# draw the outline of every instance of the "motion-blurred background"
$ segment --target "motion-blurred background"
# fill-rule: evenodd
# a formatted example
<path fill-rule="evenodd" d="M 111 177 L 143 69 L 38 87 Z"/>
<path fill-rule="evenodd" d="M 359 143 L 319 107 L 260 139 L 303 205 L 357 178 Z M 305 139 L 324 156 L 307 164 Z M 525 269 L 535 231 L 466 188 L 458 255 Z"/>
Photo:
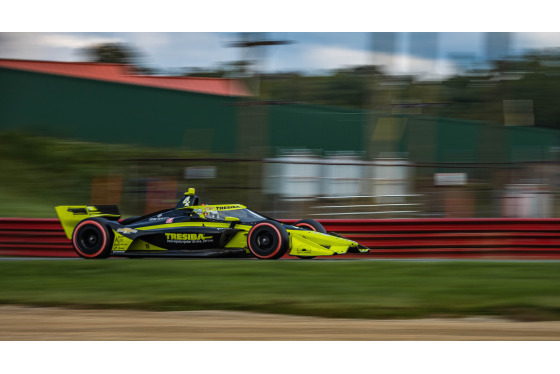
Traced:
<path fill-rule="evenodd" d="M 560 33 L 438 33 L 434 32 L 312 33 L 0 33 L 0 217 L 53 217 L 55 204 L 118 204 L 125 215 L 136 215 L 170 207 L 188 187 L 195 187 L 204 203 L 240 203 L 277 218 L 560 217 L 560 106 Z"/>

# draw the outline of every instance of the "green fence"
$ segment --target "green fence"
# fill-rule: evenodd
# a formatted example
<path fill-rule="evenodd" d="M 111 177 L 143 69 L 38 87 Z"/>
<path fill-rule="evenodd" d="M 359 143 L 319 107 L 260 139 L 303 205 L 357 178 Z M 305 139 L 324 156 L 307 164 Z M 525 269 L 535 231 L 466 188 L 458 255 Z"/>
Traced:
<path fill-rule="evenodd" d="M 94 141 L 201 150 L 213 153 L 247 155 L 258 158 L 274 156 L 284 149 L 304 148 L 324 153 L 339 151 L 353 151 L 370 159 L 395 154 L 419 163 L 500 163 L 551 160 L 559 143 L 559 131 L 539 128 L 506 127 L 502 125 L 415 115 L 398 115 L 292 103 L 277 105 L 262 103 L 245 98 L 220 96 L 84 79 L 0 68 L 0 130 L 17 129 L 56 136 Z"/>
<path fill-rule="evenodd" d="M 0 129 L 21 129 L 44 134 L 101 142 L 133 144 L 161 147 L 176 147 L 205 150 L 218 153 L 231 153 L 235 151 L 236 126 L 235 121 L 237 98 L 192 93 L 188 92 L 36 73 L 0 68 Z"/>

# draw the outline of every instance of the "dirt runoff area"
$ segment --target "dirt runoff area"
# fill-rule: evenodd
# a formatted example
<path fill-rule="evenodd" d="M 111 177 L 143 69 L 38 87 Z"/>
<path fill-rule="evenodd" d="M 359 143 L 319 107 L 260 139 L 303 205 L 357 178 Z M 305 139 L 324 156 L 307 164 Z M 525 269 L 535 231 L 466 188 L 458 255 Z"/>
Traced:
<path fill-rule="evenodd" d="M 461 340 L 560 340 L 560 321 L 544 322 L 518 322 L 489 318 L 391 320 L 339 319 L 298 316 L 289 316 L 239 312 L 211 311 L 156 312 L 121 310 L 82 310 L 58 308 L 38 308 L 14 306 L 0 306 L 0 340 L 43 341 L 47 340 L 62 341 L 124 341 L 134 340 L 149 341 L 287 341 L 329 341 L 342 340 L 359 341 L 418 340 L 422 341 Z"/>

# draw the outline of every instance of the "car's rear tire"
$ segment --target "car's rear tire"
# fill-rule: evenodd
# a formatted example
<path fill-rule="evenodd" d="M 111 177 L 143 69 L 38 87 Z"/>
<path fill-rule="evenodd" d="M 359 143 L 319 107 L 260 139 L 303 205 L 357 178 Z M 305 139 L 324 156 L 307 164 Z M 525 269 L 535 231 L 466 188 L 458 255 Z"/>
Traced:
<path fill-rule="evenodd" d="M 100 259 L 109 257 L 112 245 L 112 233 L 103 223 L 95 219 L 87 219 L 80 222 L 74 229 L 72 236 L 72 242 L 75 250 L 80 257 L 91 259 L 95 258 Z"/>
<path fill-rule="evenodd" d="M 251 253 L 256 257 L 260 259 L 276 259 L 281 257 L 289 250 L 289 235 L 286 229 L 278 222 L 267 220 L 257 224 L 248 232 L 248 246 Z"/>
<path fill-rule="evenodd" d="M 294 226 L 304 229 L 308 230 L 315 231 L 322 233 L 327 233 L 324 227 L 318 222 L 312 219 L 304 219 L 295 223 Z"/>

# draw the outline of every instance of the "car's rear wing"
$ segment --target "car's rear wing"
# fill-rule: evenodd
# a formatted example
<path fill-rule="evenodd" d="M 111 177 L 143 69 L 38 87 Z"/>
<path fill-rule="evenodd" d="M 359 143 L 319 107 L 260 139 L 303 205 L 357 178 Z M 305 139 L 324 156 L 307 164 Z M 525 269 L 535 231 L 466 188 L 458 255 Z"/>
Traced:
<path fill-rule="evenodd" d="M 85 205 L 81 206 L 59 206 L 55 207 L 56 212 L 66 235 L 71 240 L 73 230 L 79 222 L 89 217 L 102 217 L 117 221 L 120 217 L 118 206 L 114 205 L 94 205 L 88 206 Z"/>

